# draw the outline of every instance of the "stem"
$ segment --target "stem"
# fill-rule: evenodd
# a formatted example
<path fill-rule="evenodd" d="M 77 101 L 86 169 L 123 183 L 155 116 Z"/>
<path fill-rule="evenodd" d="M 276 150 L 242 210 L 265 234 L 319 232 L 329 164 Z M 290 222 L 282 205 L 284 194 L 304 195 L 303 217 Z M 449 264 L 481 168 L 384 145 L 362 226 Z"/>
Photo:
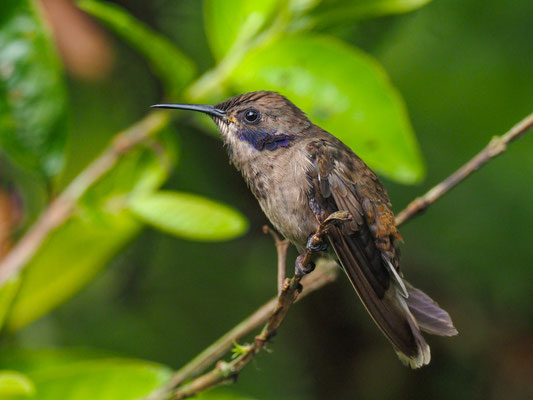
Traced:
<path fill-rule="evenodd" d="M 268 225 L 263 225 L 263 231 L 265 234 L 269 234 L 273 237 L 277 251 L 277 266 L 278 272 L 277 276 L 278 292 L 278 296 L 281 292 L 286 278 L 286 263 L 287 253 L 290 243 L 290 241 L 286 239 L 281 239 L 275 230 L 271 229 Z"/>

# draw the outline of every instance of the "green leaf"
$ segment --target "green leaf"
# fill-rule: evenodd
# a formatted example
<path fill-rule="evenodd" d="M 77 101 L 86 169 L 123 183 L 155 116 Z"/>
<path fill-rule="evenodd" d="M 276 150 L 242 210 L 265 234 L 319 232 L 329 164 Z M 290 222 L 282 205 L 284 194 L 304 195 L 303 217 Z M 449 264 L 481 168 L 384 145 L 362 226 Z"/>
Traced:
<path fill-rule="evenodd" d="M 33 1 L 27 0 L 3 0 L 0 18 L 0 152 L 20 166 L 50 177 L 58 173 L 63 163 L 63 152 L 66 136 L 66 94 L 62 74 L 62 69 L 49 34 L 44 25 Z"/>
<path fill-rule="evenodd" d="M 112 3 L 93 0 L 82 0 L 78 2 L 79 7 L 99 19 L 141 53 L 148 61 L 156 75 L 161 79 L 170 98 L 178 98 L 181 91 L 185 86 L 194 77 L 196 70 L 194 63 L 171 42 L 165 37 L 155 32 L 136 19 L 123 9 Z"/>
<path fill-rule="evenodd" d="M 15 371 L 0 370 L 0 399 L 19 398 L 27 398 L 33 394 L 34 394 L 35 390 L 33 382 L 25 375 Z"/>
<path fill-rule="evenodd" d="M 374 18 L 394 14 L 406 13 L 417 9 L 429 3 L 432 0 L 357 0 L 353 1 L 341 0 L 323 0 L 315 9 L 311 11 L 307 17 L 310 17 L 312 26 L 320 28 L 324 26 L 332 26 L 341 23 L 353 23 L 360 20 Z"/>
<path fill-rule="evenodd" d="M 247 344 L 243 345 L 241 345 L 235 341 L 233 342 L 234 346 L 231 350 L 232 354 L 231 358 L 234 359 L 238 357 L 239 356 L 249 353 L 252 349 L 252 345 Z"/>
<path fill-rule="evenodd" d="M 128 241 L 138 234 L 143 225 L 125 209 L 129 196 L 153 190 L 163 183 L 173 162 L 172 133 L 153 142 L 153 148 L 138 148 L 125 155 L 103 179 L 88 190 L 81 200 L 75 213 L 61 226 L 50 234 L 23 272 L 21 286 L 18 294 L 6 321 L 6 326 L 11 330 L 18 330 L 63 302 L 87 284 Z"/>
<path fill-rule="evenodd" d="M 184 193 L 165 191 L 161 191 L 153 193 L 132 197 L 129 203 L 129 209 L 142 220 L 159 229 L 183 238 L 202 241 L 219 241 L 233 238 L 245 232 L 247 228 L 247 221 L 240 213 L 228 206 L 200 196 Z"/>
<path fill-rule="evenodd" d="M 263 28 L 272 16 L 280 1 L 276 0 L 246 1 L 248 0 L 206 0 L 204 3 L 204 16 L 206 32 L 209 43 L 214 55 L 217 59 L 221 59 L 233 46 L 241 46 L 249 40 Z"/>
<path fill-rule="evenodd" d="M 359 50 L 331 37 L 312 35 L 299 35 L 285 38 L 271 45 L 254 50 L 243 60 L 232 76 L 232 84 L 238 91 L 275 90 L 285 95 L 308 114 L 312 121 L 336 136 L 355 151 L 367 164 L 378 172 L 398 182 L 411 183 L 420 181 L 424 174 L 424 164 L 409 120 L 404 102 L 397 91 L 391 84 L 384 70 L 373 58 Z"/>
<path fill-rule="evenodd" d="M 145 396 L 168 380 L 171 374 L 171 370 L 165 366 L 140 360 L 119 358 L 102 358 L 98 356 L 92 359 L 79 359 L 78 351 L 71 355 L 71 351 L 61 350 L 42 352 L 43 351 L 21 353 L 21 360 L 11 358 L 10 362 L 16 365 L 29 365 L 31 368 L 21 369 L 35 385 L 35 395 L 27 398 L 37 400 L 55 400 L 59 399 L 78 400 L 117 400 L 137 399 Z"/>

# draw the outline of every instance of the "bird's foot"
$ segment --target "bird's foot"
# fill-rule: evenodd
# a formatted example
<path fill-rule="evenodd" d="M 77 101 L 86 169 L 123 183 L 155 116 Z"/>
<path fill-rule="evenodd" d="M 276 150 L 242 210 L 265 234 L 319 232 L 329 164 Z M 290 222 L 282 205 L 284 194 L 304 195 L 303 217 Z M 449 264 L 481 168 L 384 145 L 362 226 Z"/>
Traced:
<path fill-rule="evenodd" d="M 317 235 L 316 234 L 312 234 L 308 237 L 307 241 L 306 248 L 307 249 L 312 252 L 321 252 L 327 250 L 328 246 L 327 242 L 325 241 Z"/>
<path fill-rule="evenodd" d="M 295 267 L 295 274 L 298 275 L 302 276 L 307 274 L 311 272 L 315 269 L 316 266 L 314 262 L 310 261 L 305 265 L 303 264 L 303 260 L 305 256 L 303 253 L 296 258 Z"/>

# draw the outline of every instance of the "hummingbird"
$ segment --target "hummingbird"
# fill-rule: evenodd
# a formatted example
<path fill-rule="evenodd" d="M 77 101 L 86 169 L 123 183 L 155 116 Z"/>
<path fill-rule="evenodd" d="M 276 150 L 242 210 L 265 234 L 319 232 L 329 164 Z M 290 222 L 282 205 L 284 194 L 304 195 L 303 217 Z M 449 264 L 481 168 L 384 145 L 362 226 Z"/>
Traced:
<path fill-rule="evenodd" d="M 240 172 L 263 211 L 274 227 L 300 251 L 311 250 L 318 256 L 332 256 L 344 271 L 372 319 L 390 342 L 402 362 L 412 368 L 418 368 L 430 362 L 430 349 L 421 332 L 443 336 L 452 336 L 458 334 L 448 313 L 426 294 L 405 281 L 401 270 L 398 245 L 402 238 L 395 225 L 395 219 L 387 192 L 377 176 L 351 149 L 334 136 L 311 122 L 304 112 L 282 95 L 272 91 L 256 91 L 235 96 L 215 105 L 181 104 L 156 104 L 151 107 L 196 111 L 209 115 L 219 130 L 231 162 Z M 349 214 L 350 220 L 329 227 L 322 243 L 310 241 L 319 226 L 329 215 L 343 210 Z M 310 273 L 314 267 L 304 267 L 297 257 L 294 273 L 301 274 Z"/>

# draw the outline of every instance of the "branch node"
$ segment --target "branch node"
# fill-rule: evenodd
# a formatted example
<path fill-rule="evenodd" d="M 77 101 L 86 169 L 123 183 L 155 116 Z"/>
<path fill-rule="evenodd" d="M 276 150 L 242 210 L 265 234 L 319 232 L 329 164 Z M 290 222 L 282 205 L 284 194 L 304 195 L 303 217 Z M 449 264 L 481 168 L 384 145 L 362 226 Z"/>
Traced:
<path fill-rule="evenodd" d="M 505 151 L 507 147 L 507 144 L 503 137 L 499 136 L 493 136 L 487 147 L 487 152 L 489 157 L 492 158 Z"/>
<path fill-rule="evenodd" d="M 262 229 L 264 234 L 270 234 L 273 238 L 276 245 L 277 246 L 279 246 L 284 240 L 280 238 L 280 237 L 276 231 L 267 225 L 263 225 Z"/>
<path fill-rule="evenodd" d="M 255 335 L 254 341 L 256 348 L 259 349 L 264 347 L 268 340 L 263 333 L 260 334 L 256 336 Z M 272 337 L 275 335 L 275 331 L 274 330 L 271 334 L 271 338 Z"/>
<path fill-rule="evenodd" d="M 282 288 L 282 293 L 285 292 L 286 292 L 290 289 L 291 285 L 291 280 L 289 278 L 285 278 L 285 282 L 284 280 Z"/>
<path fill-rule="evenodd" d="M 231 365 L 228 363 L 222 360 L 221 360 L 216 363 L 216 369 L 220 371 L 220 372 L 224 378 L 228 378 L 232 377 L 235 372 Z"/>

